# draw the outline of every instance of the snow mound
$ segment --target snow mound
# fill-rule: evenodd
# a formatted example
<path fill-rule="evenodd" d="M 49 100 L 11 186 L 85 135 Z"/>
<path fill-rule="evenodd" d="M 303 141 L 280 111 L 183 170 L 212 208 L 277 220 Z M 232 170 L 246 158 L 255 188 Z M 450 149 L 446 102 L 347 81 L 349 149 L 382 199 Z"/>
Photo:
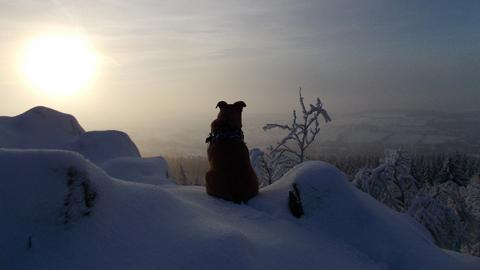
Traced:
<path fill-rule="evenodd" d="M 310 161 L 301 164 L 292 170 L 280 180 L 262 190 L 261 195 L 257 197 L 253 203 L 259 209 L 270 213 L 275 216 L 292 219 L 288 206 L 288 193 L 293 190 L 293 184 L 295 184 L 300 193 L 304 214 L 298 221 L 307 227 L 313 230 L 317 229 L 342 243 L 362 252 L 371 259 L 386 266 L 390 269 L 466 269 L 459 266 L 457 260 L 444 251 L 434 245 L 428 232 L 419 224 L 408 216 L 394 211 L 384 206 L 368 195 L 356 189 L 348 182 L 343 173 L 330 164 L 318 161 Z"/>
<path fill-rule="evenodd" d="M 50 150 L 0 150 L 0 170 L 2 174 L 0 190 L 0 260 L 3 269 L 206 269 L 251 269 L 253 262 L 250 242 L 243 233 L 218 222 L 212 222 L 212 216 L 221 221 L 220 214 L 213 214 L 189 203 L 156 186 L 131 183 L 113 179 L 100 169 L 80 155 L 74 152 Z M 69 168 L 75 168 L 88 178 L 96 196 L 89 214 L 85 214 L 82 207 L 77 206 L 71 213 L 71 218 L 68 223 L 64 223 L 65 202 L 69 192 Z M 81 196 L 72 198 L 73 203 L 82 204 Z M 81 184 L 75 183 L 76 188 L 82 188 Z"/>
<path fill-rule="evenodd" d="M 77 222 L 84 217 L 91 215 L 94 210 L 96 195 L 96 185 L 107 177 L 95 179 L 95 184 L 91 180 L 91 173 L 92 165 L 83 159 L 81 155 L 72 152 L 53 150 L 7 150 L 0 150 L 0 171 L 1 175 L 0 192 L 0 239 L 0 248 L 1 254 L 0 261 L 4 261 L 6 257 L 15 257 L 27 249 L 38 240 L 37 236 L 53 234 Z"/>
<path fill-rule="evenodd" d="M 95 163 L 98 164 L 105 161 L 119 157 L 135 157 L 139 158 L 140 154 L 136 146 L 126 133 L 119 131 L 109 130 L 111 131 L 93 131 L 82 134 L 78 139 L 73 149 L 81 153 L 90 160 Z"/>
<path fill-rule="evenodd" d="M 167 165 L 163 158 L 142 159 L 137 147 L 126 133 L 114 130 L 85 132 L 76 119 L 71 115 L 59 112 L 49 108 L 39 106 L 17 116 L 12 117 L 0 116 L 0 148 L 13 149 L 50 149 L 74 151 L 79 153 L 95 164 L 100 165 L 105 164 L 104 168 L 115 177 L 129 181 L 156 184 L 173 183 L 168 178 Z"/>
<path fill-rule="evenodd" d="M 20 115 L 12 117 L 0 117 L 0 147 L 9 148 L 20 148 L 24 149 L 31 148 L 55 148 L 61 145 L 65 145 L 71 143 L 76 137 L 81 135 L 85 132 L 73 116 L 56 111 L 46 107 L 35 107 Z"/>
<path fill-rule="evenodd" d="M 115 179 L 77 153 L 65 151 L 31 150 L 0 150 L 0 261 L 3 269 L 244 269 L 454 269 L 477 269 L 480 264 L 477 258 L 452 255 L 434 246 L 422 233 L 416 224 L 405 216 L 393 212 L 350 186 L 339 171 L 326 163 L 310 162 L 298 166 L 276 184 L 261 190 L 261 194 L 246 205 L 240 205 L 207 196 L 203 187 L 168 185 L 150 185 L 123 181 Z M 306 214 L 300 220 L 290 215 L 287 206 L 288 193 L 293 183 L 298 185 Z M 136 162 L 135 158 L 120 158 L 103 163 L 106 170 L 128 177 L 128 170 L 121 171 L 122 164 L 126 167 Z M 90 207 L 85 202 L 84 181 L 89 183 Z M 133 166 L 135 170 L 142 167 L 148 172 L 148 163 Z M 155 168 L 146 177 L 161 174 Z M 69 220 L 65 223 L 65 213 L 69 213 Z M 151 163 L 161 162 L 152 158 Z"/>
<path fill-rule="evenodd" d="M 173 184 L 174 182 L 169 179 L 167 162 L 161 157 L 142 158 L 132 157 L 122 157 L 109 160 L 101 164 L 101 166 L 109 175 L 119 179 L 140 183 L 160 185 L 165 184 Z"/>
<path fill-rule="evenodd" d="M 54 149 L 75 151 L 82 154 L 94 163 L 100 163 L 110 159 L 127 156 L 128 157 L 140 157 L 140 154 L 136 146 L 126 133 L 118 131 L 95 131 L 85 132 L 76 119 L 71 115 L 59 112 L 46 107 L 39 106 L 31 109 L 25 113 L 12 117 L 0 117 L 0 148 L 19 149 Z"/>

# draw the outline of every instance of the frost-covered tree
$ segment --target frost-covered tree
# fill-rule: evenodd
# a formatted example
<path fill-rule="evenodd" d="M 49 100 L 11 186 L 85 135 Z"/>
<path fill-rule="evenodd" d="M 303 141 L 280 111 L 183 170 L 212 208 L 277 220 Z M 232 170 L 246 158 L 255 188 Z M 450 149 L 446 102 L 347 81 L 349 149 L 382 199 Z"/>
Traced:
<path fill-rule="evenodd" d="M 471 158 L 465 163 L 467 163 L 466 167 L 466 175 L 469 177 L 474 177 L 478 175 L 480 171 L 480 164 L 478 159 L 475 159 Z"/>
<path fill-rule="evenodd" d="M 260 187 L 263 187 L 271 184 L 277 180 L 285 174 L 289 169 L 293 168 L 296 164 L 287 156 L 278 154 L 278 152 L 272 152 L 272 148 L 270 145 L 265 152 L 257 148 L 252 149 L 250 152 L 250 160 L 253 168 L 258 178 Z"/>
<path fill-rule="evenodd" d="M 480 183 L 470 183 L 463 191 L 462 195 L 464 196 L 468 209 L 472 215 L 476 216 L 479 220 L 480 218 Z"/>
<path fill-rule="evenodd" d="M 356 187 L 373 197 L 380 202 L 388 205 L 388 202 L 392 199 L 388 191 L 388 184 L 384 173 L 385 171 L 385 165 L 383 164 L 373 169 L 365 168 L 360 169 L 355 176 L 352 182 Z"/>
<path fill-rule="evenodd" d="M 264 179 L 265 185 L 269 185 L 280 178 L 285 174 L 292 168 L 300 162 L 295 162 L 295 159 L 290 158 L 290 156 L 278 151 L 274 151 L 272 146 L 268 147 L 268 152 L 264 153 L 261 160 L 262 160 L 263 168 L 264 169 L 266 178 Z"/>
<path fill-rule="evenodd" d="M 353 182 L 357 187 L 391 208 L 401 212 L 406 211 L 411 201 L 416 195 L 419 189 L 418 181 L 411 175 L 411 161 L 407 153 L 399 150 L 385 150 L 385 159 L 377 168 L 371 169 L 361 169 L 356 175 Z"/>
<path fill-rule="evenodd" d="M 403 212 L 408 208 L 410 202 L 416 195 L 419 189 L 418 181 L 412 176 L 411 169 L 411 160 L 407 152 L 398 150 L 389 150 L 386 154 L 386 167 L 390 185 L 388 186 L 395 208 Z"/>
<path fill-rule="evenodd" d="M 364 168 L 359 170 L 352 181 L 357 187 L 391 208 L 401 212 L 407 212 L 428 229 L 439 246 L 474 255 L 480 255 L 480 183 L 468 175 L 475 170 L 470 167 L 478 163 L 478 159 L 464 155 L 440 155 L 424 157 L 417 157 L 413 160 L 404 152 L 396 150 L 386 151 L 385 156 L 380 165 L 374 168 Z"/>
<path fill-rule="evenodd" d="M 422 172 L 422 177 L 421 177 L 423 185 L 429 187 L 433 186 L 434 184 L 434 178 L 435 173 L 433 170 L 433 168 L 431 163 L 424 163 L 423 166 L 424 166 Z"/>
<path fill-rule="evenodd" d="M 459 186 L 456 182 L 452 181 L 448 181 L 443 183 L 438 184 L 432 187 L 432 193 L 438 198 L 444 202 L 449 207 L 458 215 L 462 222 L 468 222 L 469 218 L 470 218 L 470 214 L 467 208 L 467 204 L 464 195 L 463 187 Z"/>
<path fill-rule="evenodd" d="M 309 104 L 308 109 L 305 105 L 300 87 L 299 92 L 299 101 L 301 109 L 301 116 L 297 116 L 297 111 L 293 109 L 291 124 L 283 124 L 271 123 L 267 124 L 262 128 L 266 131 L 273 129 L 279 129 L 289 132 L 274 146 L 269 147 L 268 152 L 263 156 L 264 168 L 267 173 L 268 182 L 271 183 L 275 181 L 287 171 L 296 165 L 305 161 L 308 148 L 312 145 L 320 131 L 320 127 L 319 118 L 322 117 L 326 123 L 332 121 L 328 113 L 324 108 L 323 104 L 318 97 L 315 104 Z"/>
<path fill-rule="evenodd" d="M 453 210 L 446 205 L 443 201 L 429 194 L 424 193 L 418 195 L 412 202 L 408 209 L 407 214 L 411 216 L 426 228 L 430 232 L 436 243 L 440 247 L 459 251 L 465 238 L 465 228 L 460 219 Z"/>
<path fill-rule="evenodd" d="M 468 204 L 469 195 L 467 191 L 466 191 L 469 186 L 470 179 L 466 175 L 468 161 L 468 157 L 457 154 L 445 159 L 442 169 L 438 175 L 436 183 L 432 188 L 432 192 L 438 199 L 443 201 L 458 217 L 470 235 L 463 243 L 463 249 L 470 250 L 478 237 L 478 221 L 472 212 L 472 208 L 469 208 L 469 202 Z M 474 197 L 470 197 L 471 202 L 474 201 Z"/>
<path fill-rule="evenodd" d="M 258 148 L 252 148 L 250 151 L 250 161 L 259 181 L 259 186 L 262 187 L 271 184 L 272 174 L 270 166 L 266 166 L 265 156 L 266 154 L 265 152 Z"/>
<path fill-rule="evenodd" d="M 272 151 L 291 155 L 291 158 L 296 159 L 297 163 L 302 163 L 305 159 L 307 150 L 314 141 L 320 130 L 319 117 L 322 116 L 325 121 L 330 123 L 331 119 L 327 111 L 323 108 L 323 104 L 319 98 L 317 98 L 316 104 L 310 104 L 308 110 L 304 103 L 304 98 L 302 95 L 300 87 L 299 92 L 299 101 L 301 108 L 302 115 L 300 119 L 297 116 L 296 110 L 293 110 L 292 118 L 292 122 L 290 125 L 286 124 L 266 124 L 263 128 L 265 131 L 276 128 L 288 131 L 288 134 L 273 147 Z M 293 142 L 293 146 L 289 144 Z"/>
<path fill-rule="evenodd" d="M 452 156 L 448 157 L 444 162 L 443 166 L 438 175 L 436 180 L 440 183 L 445 183 L 450 181 L 455 183 L 460 186 L 464 186 L 468 185 L 469 179 L 466 174 L 466 164 L 459 154 Z"/>
<path fill-rule="evenodd" d="M 465 200 L 466 210 L 469 215 L 467 221 L 466 219 L 466 224 L 468 236 L 467 240 L 462 247 L 462 251 L 471 255 L 480 256 L 480 183 L 471 182 L 467 187 L 461 189 L 461 195 Z"/>

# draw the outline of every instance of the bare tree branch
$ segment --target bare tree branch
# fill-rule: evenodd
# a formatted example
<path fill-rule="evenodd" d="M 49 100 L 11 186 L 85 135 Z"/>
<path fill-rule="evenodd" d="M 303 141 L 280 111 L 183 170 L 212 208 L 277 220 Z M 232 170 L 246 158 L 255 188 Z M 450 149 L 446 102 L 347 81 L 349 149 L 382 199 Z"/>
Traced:
<path fill-rule="evenodd" d="M 267 183 L 271 183 L 279 178 L 291 168 L 300 163 L 305 161 L 308 148 L 312 145 L 320 132 L 320 127 L 318 119 L 321 115 L 326 122 L 330 122 L 331 118 L 323 107 L 323 104 L 319 98 L 316 99 L 316 105 L 309 104 L 309 110 L 305 105 L 301 87 L 299 89 L 299 100 L 302 116 L 299 120 L 296 110 L 293 110 L 291 124 L 284 124 L 272 123 L 266 124 L 263 128 L 264 131 L 277 128 L 282 130 L 286 130 L 289 132 L 278 142 L 275 147 L 269 146 L 269 153 L 262 158 L 265 169 L 269 178 Z"/>

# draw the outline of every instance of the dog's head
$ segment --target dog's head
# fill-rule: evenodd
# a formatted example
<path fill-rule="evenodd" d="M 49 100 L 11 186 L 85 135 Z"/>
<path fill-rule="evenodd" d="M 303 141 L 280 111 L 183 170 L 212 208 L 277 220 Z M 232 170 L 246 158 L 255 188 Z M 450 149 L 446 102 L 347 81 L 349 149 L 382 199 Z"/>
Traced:
<path fill-rule="evenodd" d="M 228 103 L 224 101 L 219 101 L 221 102 L 218 102 L 216 107 L 220 109 L 220 111 L 217 117 L 217 120 L 221 121 L 223 125 L 224 124 L 227 125 L 233 128 L 240 128 L 242 127 L 242 123 L 241 116 L 243 109 L 247 105 L 242 101 L 238 101 L 232 104 L 228 104 Z"/>

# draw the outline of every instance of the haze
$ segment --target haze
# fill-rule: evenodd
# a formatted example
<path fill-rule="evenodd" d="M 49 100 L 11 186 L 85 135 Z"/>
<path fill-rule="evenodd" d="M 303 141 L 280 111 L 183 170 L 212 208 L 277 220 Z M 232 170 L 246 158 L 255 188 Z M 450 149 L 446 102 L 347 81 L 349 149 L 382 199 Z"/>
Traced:
<path fill-rule="evenodd" d="M 0 1 L 0 62 L 0 101 L 1 115 L 16 115 L 36 105 L 43 105 L 75 115 L 86 129 L 121 129 L 133 134 L 155 136 L 151 131 L 154 126 L 157 133 L 186 130 L 193 122 L 206 128 L 216 112 L 214 107 L 218 100 L 234 101 L 243 100 L 247 103 L 246 115 L 287 113 L 296 105 L 297 89 L 301 85 L 307 98 L 320 96 L 333 115 L 345 112 L 394 109 L 410 110 L 465 111 L 477 109 L 480 98 L 480 30 L 480 1 L 217 1 Z M 31 36 L 56 31 L 76 31 L 87 35 L 102 60 L 101 68 L 89 87 L 76 96 L 60 97 L 45 95 L 33 89 L 17 71 L 21 45 Z"/>

